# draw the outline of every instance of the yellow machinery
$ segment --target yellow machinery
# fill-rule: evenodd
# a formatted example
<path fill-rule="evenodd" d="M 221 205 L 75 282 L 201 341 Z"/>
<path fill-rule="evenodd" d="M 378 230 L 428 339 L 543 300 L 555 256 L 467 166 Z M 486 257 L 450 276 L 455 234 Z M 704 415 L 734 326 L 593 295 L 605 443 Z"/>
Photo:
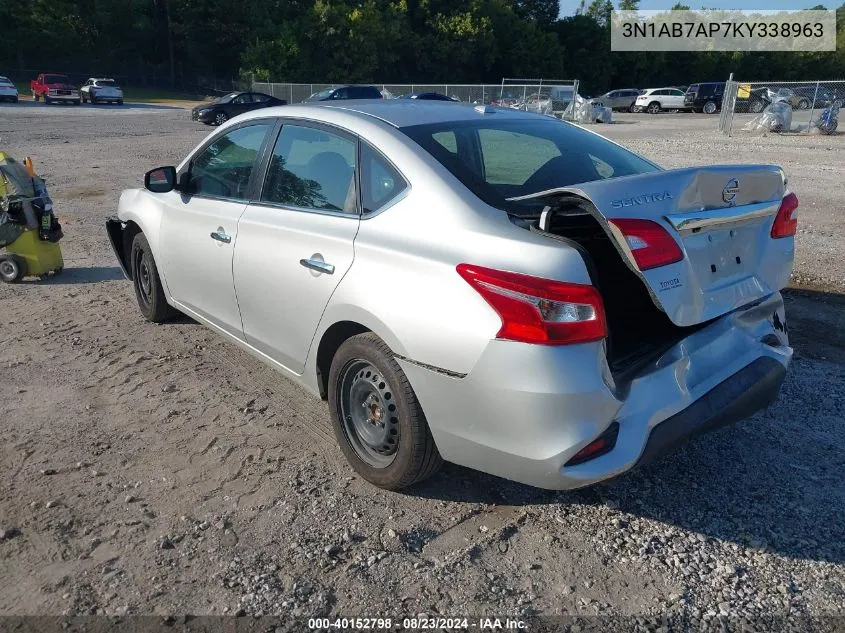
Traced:
<path fill-rule="evenodd" d="M 64 265 L 60 247 L 58 243 L 62 236 L 61 229 L 52 212 L 52 204 L 43 181 L 35 175 L 32 162 L 28 157 L 22 165 L 4 153 L 0 151 L 0 247 L 5 247 L 5 252 L 0 254 L 0 280 L 9 283 L 16 283 L 26 276 L 42 277 L 50 273 L 57 274 L 61 272 Z"/>

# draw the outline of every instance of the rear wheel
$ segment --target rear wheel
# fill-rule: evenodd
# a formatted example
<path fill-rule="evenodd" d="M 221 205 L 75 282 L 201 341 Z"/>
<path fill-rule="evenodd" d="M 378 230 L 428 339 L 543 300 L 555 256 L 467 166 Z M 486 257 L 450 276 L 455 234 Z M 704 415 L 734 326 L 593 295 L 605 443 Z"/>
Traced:
<path fill-rule="evenodd" d="M 713 114 L 716 112 L 717 108 L 715 102 L 711 101 L 707 101 L 704 106 L 703 109 L 704 113 L 709 114 Z"/>
<path fill-rule="evenodd" d="M 647 112 L 651 114 L 656 114 L 660 112 L 661 111 L 661 107 L 659 102 L 655 101 L 649 104 L 647 108 Z"/>
<path fill-rule="evenodd" d="M 365 333 L 350 338 L 341 345 L 332 362 L 329 377 L 329 403 L 335 435 L 341 449 L 350 465 L 367 481 L 379 487 L 393 490 L 403 488 L 428 478 L 438 470 L 442 462 L 423 412 L 411 386 L 389 347 L 373 333 Z"/>
<path fill-rule="evenodd" d="M 48 96 L 45 93 L 44 98 L 44 103 L 48 105 L 52 103 Z"/>
<path fill-rule="evenodd" d="M 149 243 L 143 233 L 137 233 L 131 246 L 130 259 L 131 272 L 137 301 L 142 315 L 148 320 L 156 323 L 166 321 L 179 313 L 167 303 L 161 282 Z"/>
<path fill-rule="evenodd" d="M 18 283 L 26 274 L 26 264 L 24 260 L 14 255 L 4 255 L 0 257 L 0 280 L 6 283 Z"/>
<path fill-rule="evenodd" d="M 633 113 L 637 112 L 638 110 L 637 106 L 634 104 L 632 104 L 627 108 L 628 112 Z"/>
<path fill-rule="evenodd" d="M 760 101 L 753 101 L 749 106 L 749 111 L 752 113 L 761 113 L 764 108 L 764 104 Z"/>
<path fill-rule="evenodd" d="M 799 101 L 798 106 L 798 108 L 803 110 L 805 109 L 809 109 L 810 105 L 809 99 L 803 98 Z"/>

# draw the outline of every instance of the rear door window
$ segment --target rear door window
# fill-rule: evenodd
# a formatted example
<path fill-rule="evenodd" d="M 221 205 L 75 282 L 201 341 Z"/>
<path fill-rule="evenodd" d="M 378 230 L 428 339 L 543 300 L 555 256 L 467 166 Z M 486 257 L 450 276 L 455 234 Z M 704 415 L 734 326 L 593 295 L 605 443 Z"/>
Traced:
<path fill-rule="evenodd" d="M 274 147 L 261 195 L 261 201 L 292 207 L 314 210 L 358 214 L 355 184 L 356 160 L 356 141 L 349 137 L 329 132 L 322 129 L 290 124 L 284 124 Z"/>

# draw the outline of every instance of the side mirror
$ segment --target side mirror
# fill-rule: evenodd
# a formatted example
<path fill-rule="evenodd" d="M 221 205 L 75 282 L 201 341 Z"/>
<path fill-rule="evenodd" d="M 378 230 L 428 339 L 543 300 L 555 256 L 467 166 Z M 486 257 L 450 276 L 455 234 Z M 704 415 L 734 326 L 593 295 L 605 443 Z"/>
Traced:
<path fill-rule="evenodd" d="M 176 169 L 172 166 L 167 166 L 154 169 L 145 174 L 144 183 L 145 188 L 150 191 L 156 193 L 166 193 L 173 190 L 176 186 Z"/>

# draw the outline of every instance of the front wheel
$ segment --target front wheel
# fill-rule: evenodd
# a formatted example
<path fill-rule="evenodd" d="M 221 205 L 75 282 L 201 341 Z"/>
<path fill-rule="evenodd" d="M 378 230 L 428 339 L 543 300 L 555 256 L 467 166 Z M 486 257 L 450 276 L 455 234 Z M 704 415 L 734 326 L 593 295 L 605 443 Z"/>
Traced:
<path fill-rule="evenodd" d="M 748 108 L 751 113 L 761 113 L 764 108 L 764 104 L 760 101 L 753 101 Z"/>
<path fill-rule="evenodd" d="M 716 112 L 717 108 L 715 102 L 709 101 L 707 102 L 706 102 L 703 108 L 704 113 L 709 114 L 713 114 Z"/>
<path fill-rule="evenodd" d="M 409 382 L 389 347 L 373 333 L 365 333 L 350 338 L 341 345 L 332 362 L 329 377 L 329 403 L 334 431 L 340 447 L 350 465 L 367 481 L 381 488 L 392 490 L 404 488 L 429 477 L 441 467 L 442 461 L 421 407 Z"/>
<path fill-rule="evenodd" d="M 651 114 L 656 114 L 660 112 L 661 108 L 660 104 L 657 102 L 653 102 L 649 104 L 647 108 L 647 112 Z"/>
<path fill-rule="evenodd" d="M 6 283 L 18 283 L 26 274 L 26 264 L 23 259 L 14 255 L 5 255 L 0 257 L 0 280 Z"/>
<path fill-rule="evenodd" d="M 130 260 L 131 272 L 137 301 L 142 315 L 148 320 L 155 323 L 166 321 L 176 315 L 177 311 L 168 304 L 166 299 L 153 255 L 147 239 L 143 233 L 138 233 L 135 237 L 131 247 Z"/>
<path fill-rule="evenodd" d="M 798 104 L 798 108 L 803 110 L 808 109 L 809 109 L 810 105 L 810 103 L 808 99 L 801 99 Z"/>
<path fill-rule="evenodd" d="M 217 126 L 223 125 L 228 120 L 228 116 L 223 112 L 218 112 L 215 116 L 214 121 Z"/>

